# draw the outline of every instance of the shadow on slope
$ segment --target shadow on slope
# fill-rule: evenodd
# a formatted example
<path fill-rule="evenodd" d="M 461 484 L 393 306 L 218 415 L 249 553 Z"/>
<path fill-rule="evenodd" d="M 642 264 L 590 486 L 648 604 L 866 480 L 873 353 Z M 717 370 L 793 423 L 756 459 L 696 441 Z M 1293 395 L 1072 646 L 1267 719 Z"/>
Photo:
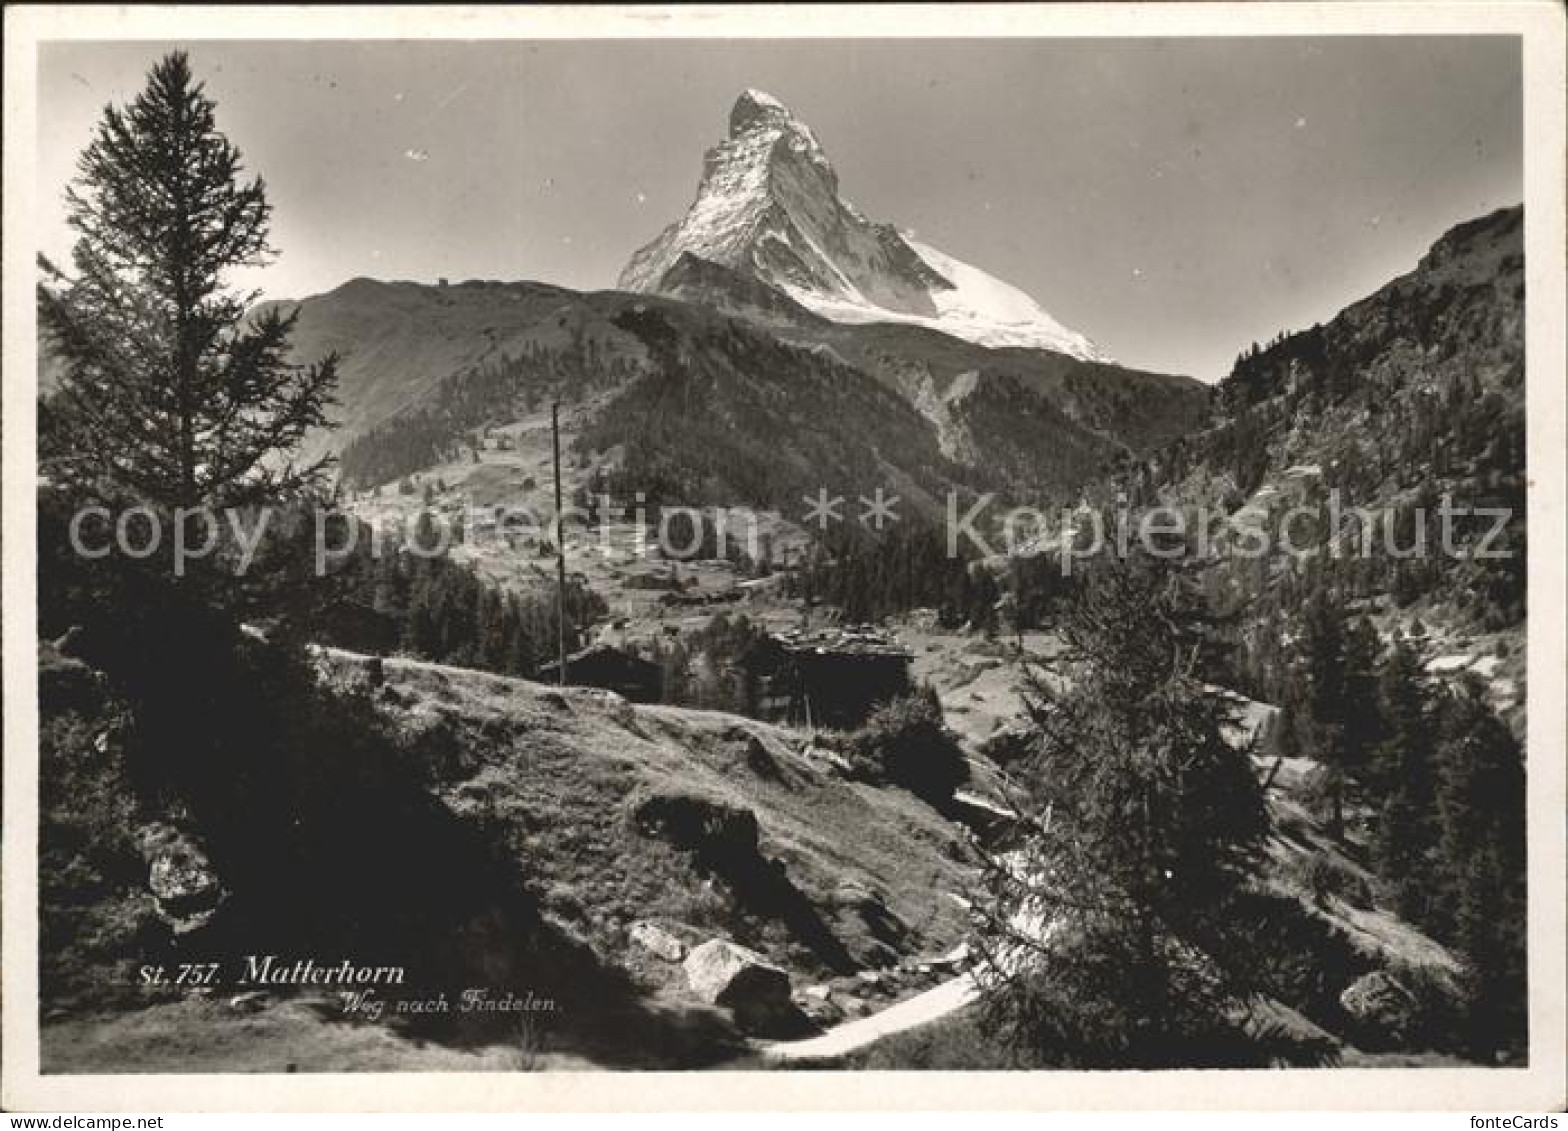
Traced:
<path fill-rule="evenodd" d="M 218 963 L 211 992 L 322 996 L 319 1016 L 351 1024 L 366 1019 L 334 1005 L 344 987 L 296 979 L 265 985 L 245 976 L 270 955 L 283 971 L 306 959 L 319 968 L 397 967 L 402 979 L 374 985 L 386 1011 L 378 1020 L 411 1039 L 467 1049 L 511 1040 L 520 1021 L 516 1010 L 459 1008 L 477 990 L 485 1000 L 549 1002 L 534 1015 L 548 1046 L 615 1067 L 693 1067 L 727 1056 L 736 1039 L 722 1015 L 651 1003 L 623 971 L 601 960 L 592 947 L 543 915 L 524 852 L 483 816 L 455 813 L 432 789 L 436 772 L 419 743 L 388 725 L 370 686 L 347 688 L 322 681 L 305 649 L 249 637 L 222 615 L 162 583 L 120 578 L 103 615 L 75 605 L 80 616 L 59 644 L 42 648 L 42 1011 L 46 1017 L 141 1008 L 191 995 L 191 987 L 172 984 L 183 963 Z M 169 981 L 139 985 L 137 971 L 160 964 Z M 444 998 L 441 1011 L 397 1008 Z M 90 820 L 75 815 L 84 798 L 96 799 Z"/>

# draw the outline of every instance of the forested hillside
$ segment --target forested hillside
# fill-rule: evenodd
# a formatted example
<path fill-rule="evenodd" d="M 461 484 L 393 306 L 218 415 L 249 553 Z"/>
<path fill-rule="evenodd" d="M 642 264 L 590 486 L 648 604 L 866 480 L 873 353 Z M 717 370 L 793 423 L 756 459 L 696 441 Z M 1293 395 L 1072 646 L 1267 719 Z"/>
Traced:
<path fill-rule="evenodd" d="M 1364 855 L 1379 882 L 1378 901 L 1461 953 L 1466 963 L 1466 1026 L 1481 1049 L 1518 1048 L 1524 1035 L 1524 617 L 1527 603 L 1523 213 L 1515 207 L 1457 226 L 1438 240 L 1416 268 L 1326 323 L 1245 351 L 1215 393 L 1215 425 L 1164 448 L 1115 483 L 1135 502 L 1217 507 L 1224 516 L 1210 557 L 1193 566 L 1235 646 L 1228 683 L 1283 708 L 1270 737 L 1277 755 L 1307 759 L 1310 789 L 1328 830 Z M 1242 552 L 1268 542 L 1266 554 Z"/>
<path fill-rule="evenodd" d="M 550 400 L 588 406 L 591 424 L 575 441 L 579 452 L 614 453 L 624 465 L 616 486 L 656 493 L 695 492 L 682 502 L 786 501 L 835 482 L 867 493 L 882 485 L 927 512 L 951 487 L 997 490 L 1017 499 L 1060 501 L 1118 460 L 1150 450 L 1201 421 L 1205 394 L 1191 379 L 1146 373 L 1034 349 L 988 348 L 919 326 L 886 324 L 839 325 L 810 314 L 764 284 L 708 264 L 682 261 L 680 299 L 609 292 L 578 293 L 534 283 L 469 282 L 439 287 L 358 279 L 326 295 L 277 307 L 297 315 L 295 349 L 302 356 L 337 350 L 342 358 L 335 431 L 314 436 L 309 451 L 337 450 L 343 484 L 355 490 L 394 481 L 479 447 L 485 427 L 508 424 Z M 676 403 L 709 411 L 687 415 L 672 433 L 667 409 Z M 798 450 L 774 450 L 784 435 Z"/>
<path fill-rule="evenodd" d="M 1261 691 L 1276 691 L 1278 630 L 1264 627 L 1304 605 L 1315 591 L 1333 591 L 1341 603 L 1485 634 L 1517 629 L 1525 613 L 1526 550 L 1522 210 L 1514 207 L 1459 226 L 1438 240 L 1416 269 L 1342 312 L 1330 322 L 1245 351 L 1215 393 L 1215 425 L 1180 439 L 1133 467 L 1114 486 L 1135 501 L 1218 507 L 1226 516 L 1209 585 L 1217 601 L 1251 622 L 1246 667 Z M 1226 552 L 1265 535 L 1274 549 L 1261 556 Z M 1289 520 L 1288 539 L 1283 524 L 1291 507 L 1305 509 Z"/>

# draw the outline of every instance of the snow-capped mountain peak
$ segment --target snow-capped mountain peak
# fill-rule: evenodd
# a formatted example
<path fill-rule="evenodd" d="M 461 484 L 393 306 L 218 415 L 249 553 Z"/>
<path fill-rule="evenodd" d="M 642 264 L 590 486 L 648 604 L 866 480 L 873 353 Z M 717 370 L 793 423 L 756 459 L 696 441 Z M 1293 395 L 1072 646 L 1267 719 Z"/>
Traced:
<path fill-rule="evenodd" d="M 919 243 L 890 224 L 873 222 L 840 195 L 837 175 L 812 131 L 776 97 L 752 88 L 741 93 L 730 113 L 728 138 L 707 152 L 697 196 L 684 217 L 633 256 L 618 280 L 622 290 L 660 292 L 666 275 L 685 253 L 754 276 L 828 319 L 845 322 L 899 321 L 920 324 L 984 345 L 1042 348 L 1089 360 L 1108 360 L 1088 338 L 1061 325 L 1021 290 L 926 244 Z"/>
<path fill-rule="evenodd" d="M 783 103 L 768 93 L 754 88 L 749 88 L 741 93 L 732 109 L 730 119 L 730 135 L 733 136 L 760 122 L 770 122 L 780 124 L 791 123 L 799 125 Z"/>

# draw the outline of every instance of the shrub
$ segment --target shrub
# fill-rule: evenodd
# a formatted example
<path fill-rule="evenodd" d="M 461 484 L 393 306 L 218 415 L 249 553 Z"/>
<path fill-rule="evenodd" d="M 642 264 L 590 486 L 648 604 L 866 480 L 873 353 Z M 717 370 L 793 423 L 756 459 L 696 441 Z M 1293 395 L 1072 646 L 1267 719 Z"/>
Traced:
<path fill-rule="evenodd" d="M 1302 893 L 1309 897 L 1314 906 L 1322 908 L 1327 906 L 1331 898 L 1337 897 L 1353 908 L 1368 909 L 1373 905 L 1372 891 L 1364 878 L 1349 866 L 1331 857 L 1315 854 L 1296 860 L 1291 869 L 1291 880 Z"/>
<path fill-rule="evenodd" d="M 939 808 L 949 804 L 956 789 L 968 779 L 967 759 L 955 736 L 944 725 L 940 704 L 933 689 L 927 687 L 879 706 L 862 726 L 845 739 L 844 752 L 856 776 L 867 781 L 900 785 Z"/>
<path fill-rule="evenodd" d="M 1386 957 L 1384 967 L 1388 974 L 1409 990 L 1415 1002 L 1414 1015 L 1404 1042 L 1410 1051 L 1430 1051 L 1474 1059 L 1482 1063 L 1496 1063 L 1492 1042 L 1476 1039 L 1483 1027 L 1478 1024 L 1478 1012 L 1486 1012 L 1490 1004 L 1485 1000 L 1472 971 L 1450 972 L 1439 967 L 1414 964 Z"/>
<path fill-rule="evenodd" d="M 720 800 L 687 793 L 656 793 L 648 797 L 634 796 L 629 804 L 631 821 L 640 834 L 662 838 L 677 848 L 695 853 L 700 863 L 710 866 L 756 857 L 758 850 L 758 824 L 755 814 L 749 809 Z"/>
<path fill-rule="evenodd" d="M 135 1001 L 139 995 L 133 972 L 139 963 L 152 959 L 169 932 L 158 920 L 145 885 L 147 870 L 135 841 L 142 816 L 125 762 L 121 738 L 130 725 L 122 710 L 90 668 L 49 652 L 40 657 L 39 840 L 40 1006 L 45 1011 L 105 1008 Z"/>

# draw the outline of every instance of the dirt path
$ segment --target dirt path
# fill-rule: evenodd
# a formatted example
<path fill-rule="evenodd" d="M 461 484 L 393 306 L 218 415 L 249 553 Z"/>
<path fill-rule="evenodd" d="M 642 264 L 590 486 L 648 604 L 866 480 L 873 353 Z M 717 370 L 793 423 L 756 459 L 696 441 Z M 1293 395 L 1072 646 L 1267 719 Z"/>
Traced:
<path fill-rule="evenodd" d="M 887 1036 L 921 1026 L 953 1013 L 977 999 L 978 989 L 972 976 L 966 973 L 870 1016 L 841 1024 L 818 1036 L 802 1040 L 770 1044 L 759 1050 L 765 1059 L 779 1061 L 831 1059 L 859 1049 Z"/>

